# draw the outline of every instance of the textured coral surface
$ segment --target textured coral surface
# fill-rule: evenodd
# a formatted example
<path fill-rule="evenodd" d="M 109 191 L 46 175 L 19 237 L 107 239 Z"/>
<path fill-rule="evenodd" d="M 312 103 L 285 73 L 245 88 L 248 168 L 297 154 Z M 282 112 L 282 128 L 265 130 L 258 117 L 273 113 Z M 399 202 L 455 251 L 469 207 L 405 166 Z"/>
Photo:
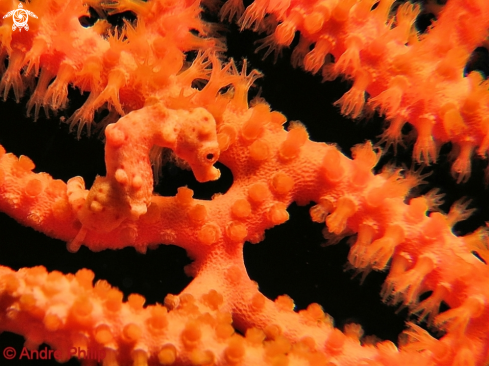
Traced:
<path fill-rule="evenodd" d="M 44 4 L 28 3 L 36 14 L 56 18 L 54 10 L 63 9 L 57 24 L 60 30 L 32 38 L 15 34 L 11 41 L 4 23 L 2 43 L 7 67 L 0 86 L 8 99 L 19 98 L 4 102 L 0 142 L 8 152 L 30 156 L 36 165 L 34 172 L 45 172 L 69 185 L 30 172 L 33 162 L 0 153 L 0 209 L 20 222 L 61 240 L 51 242 L 42 234 L 26 230 L 2 215 L 1 263 L 16 270 L 23 267 L 47 266 L 15 272 L 1 266 L 1 329 L 24 335 L 29 350 L 47 344 L 66 353 L 73 347 L 104 350 L 105 364 L 185 364 L 396 365 L 400 364 L 481 365 L 488 363 L 488 281 L 486 236 L 476 228 L 487 218 L 480 215 L 453 230 L 458 235 L 474 232 L 463 238 L 452 233 L 452 227 L 467 216 L 463 203 L 456 204 L 447 216 L 436 212 L 439 198 L 420 184 L 420 176 L 407 168 L 403 172 L 385 163 L 395 158 L 388 152 L 371 174 L 381 155 L 365 139 L 378 140 L 381 122 L 374 119 L 367 127 L 339 117 L 332 103 L 342 97 L 349 85 L 339 82 L 320 85 L 321 80 L 289 67 L 290 51 L 273 67 L 250 55 L 254 47 L 247 33 L 229 42 L 229 56 L 251 56 L 247 70 L 240 61 L 237 66 L 217 57 L 223 49 L 222 40 L 199 20 L 199 3 L 134 1 L 93 5 L 100 13 L 133 10 L 140 23 L 126 24 L 125 38 L 114 32 L 107 38 L 107 24 L 100 22 L 82 31 L 77 17 L 85 12 L 79 1 L 61 5 L 54 1 Z M 450 192 L 441 208 L 448 212 L 455 200 L 465 195 L 484 205 L 482 162 L 476 161 L 470 169 L 464 159 L 475 151 L 484 156 L 485 83 L 475 88 L 476 99 L 467 96 L 467 85 L 480 82 L 477 76 L 463 77 L 463 64 L 446 64 L 438 60 L 423 60 L 433 73 L 445 101 L 421 95 L 427 104 L 420 108 L 413 89 L 403 89 L 407 96 L 394 92 L 395 103 L 369 102 L 389 118 L 391 128 L 401 116 L 421 132 L 415 121 L 429 110 L 434 121 L 446 129 L 433 133 L 433 142 L 399 152 L 396 164 L 410 163 L 409 155 L 428 162 L 438 156 L 441 163 L 422 172 L 434 171 L 429 183 Z M 331 50 L 336 62 L 323 67 L 323 75 L 331 77 L 344 54 L 360 45 L 346 36 L 352 28 L 366 32 L 359 20 L 361 12 L 376 25 L 386 23 L 391 1 L 350 1 L 350 26 L 337 36 L 338 49 Z M 325 32 L 345 19 L 342 2 L 304 2 L 301 16 L 294 15 L 301 3 L 291 2 L 287 12 L 271 1 L 266 10 L 286 26 L 288 19 L 315 19 L 333 9 L 331 24 L 320 29 Z M 358 323 L 370 334 L 396 342 L 396 330 L 386 332 L 381 323 L 390 324 L 386 307 L 365 299 L 371 286 L 374 299 L 380 290 L 385 302 L 410 309 L 408 319 L 430 329 L 439 341 L 414 324 L 397 326 L 408 330 L 398 343 L 400 351 L 390 342 L 362 336 Z M 169 148 L 193 171 L 166 166 L 157 188 L 158 196 L 152 195 L 153 180 L 148 155 L 153 143 Z M 451 172 L 459 182 L 466 180 L 472 169 L 471 182 L 457 186 L 450 176 L 447 149 L 438 150 L 450 134 L 467 138 L 452 141 L 461 158 Z M 415 70 L 391 82 L 364 88 L 379 102 L 382 90 L 418 82 Z M 18 70 L 33 74 L 39 63 L 41 72 L 31 99 L 20 97 L 29 80 L 19 81 Z M 255 67 L 264 71 L 262 98 L 248 104 L 247 91 L 256 78 Z M 105 167 L 102 142 L 86 139 L 84 131 L 116 122 L 106 130 Z M 69 92 L 71 102 L 65 106 L 63 79 L 91 94 L 82 108 L 75 89 Z M 358 233 L 348 244 L 320 247 L 325 220 L 327 227 L 323 232 L 329 242 Z M 469 53 L 484 39 L 477 25 L 466 42 Z M 482 1 L 466 7 L 466 17 L 488 14 Z M 356 117 L 364 109 L 343 98 L 342 112 Z M 104 122 L 92 126 L 95 110 L 108 105 L 110 112 Z M 195 280 L 186 279 L 181 268 L 190 261 L 175 247 L 156 244 L 177 244 L 195 261 L 184 272 Z M 344 280 L 358 272 L 353 293 L 342 294 Z M 382 74 L 382 62 L 366 59 L 365 71 Z M 24 118 L 25 106 L 31 114 L 59 113 L 49 120 Z M 78 133 L 79 141 L 66 134 L 67 125 L 58 125 L 59 114 Z M 212 165 L 218 158 L 222 175 L 215 183 L 198 183 L 218 178 Z M 447 95 L 443 83 L 456 89 L 456 82 L 463 86 L 455 96 Z M 254 26 L 248 9 L 241 20 L 242 28 Z M 391 270 L 382 289 L 380 277 L 370 271 Z M 332 329 L 330 318 L 313 302 L 321 304 L 344 333 Z M 335 142 L 354 160 L 344 157 L 334 146 L 311 141 Z M 297 31 L 313 33 L 314 27 L 298 21 Z M 347 69 L 337 72 L 357 81 L 362 77 Z M 6 346 L 22 343 L 3 334 Z M 61 30 L 66 30 L 67 44 L 59 44 Z M 467 134 L 463 124 L 477 127 L 475 133 Z M 349 273 L 341 273 L 343 262 L 349 261 Z M 459 28 L 465 30 L 468 22 L 461 15 Z M 276 20 L 267 17 L 270 34 Z M 1 6 L 9 9 L 17 3 L 7 1 Z M 360 303 L 359 310 L 350 310 L 351 303 Z M 371 47 L 379 54 L 382 47 L 376 43 Z M 327 281 L 338 282 L 338 286 L 325 287 Z M 456 45 L 465 39 L 456 33 Z M 396 140 L 384 132 L 384 141 Z M 367 275 L 363 287 L 356 284 Z M 401 57 L 392 62 L 399 68 Z"/>

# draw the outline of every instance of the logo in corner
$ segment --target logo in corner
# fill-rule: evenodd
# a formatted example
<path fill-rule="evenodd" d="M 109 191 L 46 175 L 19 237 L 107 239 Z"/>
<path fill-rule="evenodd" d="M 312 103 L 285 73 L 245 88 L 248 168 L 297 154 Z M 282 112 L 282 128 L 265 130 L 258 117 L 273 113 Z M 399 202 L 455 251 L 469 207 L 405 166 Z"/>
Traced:
<path fill-rule="evenodd" d="M 39 18 L 32 12 L 24 9 L 21 3 L 20 4 L 19 2 L 18 9 L 13 10 L 3 16 L 4 19 L 8 17 L 12 16 L 13 21 L 12 30 L 15 31 L 18 27 L 19 31 L 21 31 L 23 27 L 27 32 L 29 29 L 28 23 L 29 15 L 35 18 Z"/>

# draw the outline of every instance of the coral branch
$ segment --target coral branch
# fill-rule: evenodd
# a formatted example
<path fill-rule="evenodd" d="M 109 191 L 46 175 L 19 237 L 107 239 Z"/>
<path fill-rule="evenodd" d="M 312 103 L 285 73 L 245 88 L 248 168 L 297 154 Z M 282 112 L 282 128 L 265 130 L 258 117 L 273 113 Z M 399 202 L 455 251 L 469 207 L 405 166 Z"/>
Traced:
<path fill-rule="evenodd" d="M 191 281 L 178 295 L 169 294 L 148 305 L 144 296 L 132 293 L 128 297 L 86 268 L 69 275 L 40 266 L 15 270 L 0 265 L 0 330 L 20 334 L 27 340 L 17 360 L 41 353 L 43 343 L 52 348 L 47 354 L 63 362 L 87 352 L 103 365 L 378 365 L 486 365 L 489 361 L 489 278 L 487 236 L 485 229 L 459 236 L 453 226 L 470 217 L 469 200 L 458 200 L 446 215 L 439 208 L 442 199 L 436 190 L 421 196 L 416 191 L 428 175 L 388 165 L 378 167 L 384 153 L 369 141 L 354 145 L 349 159 L 336 145 L 314 141 L 305 125 L 276 111 L 260 96 L 249 101 L 249 90 L 262 74 L 243 61 L 241 70 L 223 55 L 225 46 L 217 34 L 218 27 L 202 21 L 202 6 L 214 7 L 214 3 L 194 1 L 69 1 L 63 4 L 53 0 L 25 4 L 37 16 L 23 33 L 10 26 L 16 15 L 0 24 L 1 52 L 8 68 L 2 70 L 0 90 L 7 100 L 11 89 L 18 103 L 28 88 L 31 94 L 25 108 L 38 119 L 41 105 L 46 112 L 65 113 L 71 86 L 89 94 L 84 104 L 69 117 L 60 116 L 81 139 L 95 127 L 105 135 L 105 172 L 100 172 L 88 189 L 80 175 L 61 181 L 35 169 L 34 161 L 23 155 L 18 157 L 0 145 L 0 210 L 24 225 L 66 242 L 70 253 L 132 247 L 142 254 L 163 243 L 182 247 L 193 262 L 184 268 Z M 291 46 L 296 30 L 302 36 L 292 58 L 314 74 L 321 70 L 325 77 L 342 75 L 354 80 L 352 89 L 337 102 L 342 113 L 357 118 L 367 109 L 377 110 L 391 122 L 382 139 L 389 144 L 399 141 L 404 122 L 414 125 L 418 135 L 412 151 L 416 161 L 436 162 L 442 144 L 451 141 L 459 152 L 451 169 L 459 184 L 466 181 L 471 171 L 470 160 L 476 147 L 483 157 L 487 138 L 487 86 L 480 72 L 462 73 L 470 53 L 487 38 L 489 5 L 481 1 L 468 4 L 452 0 L 439 12 L 439 20 L 425 35 L 418 35 L 413 25 L 422 8 L 408 2 L 395 8 L 394 1 L 256 1 L 245 9 L 240 1 L 231 0 L 222 7 L 221 18 L 240 16 L 239 26 L 271 33 L 259 48 Z M 243 253 L 245 242 L 256 244 L 264 240 L 265 231 L 289 221 L 292 204 L 309 205 L 310 219 L 321 227 L 330 245 L 352 235 L 347 267 L 365 276 L 372 271 L 388 272 L 381 293 L 384 302 L 407 308 L 411 318 L 398 344 L 365 337 L 361 326 L 351 322 L 339 330 L 317 302 L 296 312 L 294 300 L 286 294 L 269 300 L 248 274 Z M 219 179 L 224 165 L 233 177 L 230 187 L 206 200 L 198 197 L 192 189 L 177 182 L 177 194 L 159 195 L 154 192 L 153 166 L 157 155 L 192 171 L 196 184 Z M 435 338 L 415 322 L 415 316 L 439 335 Z M 121 26 L 108 22 L 121 13 Z M 331 53 L 335 62 L 323 64 Z M 173 180 L 164 175 L 162 186 Z"/>
<path fill-rule="evenodd" d="M 284 43 L 283 29 L 287 27 L 293 32 L 299 31 L 301 38 L 294 61 L 315 74 L 321 70 L 325 80 L 341 75 L 354 81 L 353 88 L 338 101 L 344 114 L 357 119 L 365 108 L 365 98 L 369 109 L 377 110 L 389 120 L 411 124 L 418 133 L 414 157 L 417 161 L 429 164 L 437 161 L 437 150 L 441 144 L 449 142 L 459 150 L 457 159 L 452 168 L 453 173 L 461 181 L 467 179 L 470 174 L 470 157 L 477 147 L 480 157 L 486 157 L 484 140 L 487 133 L 485 121 L 488 110 L 487 84 L 476 71 L 466 76 L 465 68 L 473 51 L 484 44 L 487 38 L 489 4 L 481 2 L 467 6 L 464 1 L 450 0 L 440 13 L 436 22 L 425 34 L 419 35 L 413 25 L 420 11 L 420 5 L 407 2 L 398 6 L 396 12 L 392 11 L 393 0 L 372 1 L 346 1 L 326 0 L 318 2 L 289 2 L 279 9 L 269 5 L 260 7 L 261 2 L 255 2 L 246 9 L 241 19 L 244 28 L 251 27 L 248 19 L 252 19 L 256 29 L 266 30 L 277 46 L 269 43 L 271 49 L 290 45 L 292 36 Z M 401 131 L 389 129 L 385 136 L 386 142 L 393 143 L 399 141 Z M 332 54 L 336 62 L 329 62 L 328 54 Z"/>

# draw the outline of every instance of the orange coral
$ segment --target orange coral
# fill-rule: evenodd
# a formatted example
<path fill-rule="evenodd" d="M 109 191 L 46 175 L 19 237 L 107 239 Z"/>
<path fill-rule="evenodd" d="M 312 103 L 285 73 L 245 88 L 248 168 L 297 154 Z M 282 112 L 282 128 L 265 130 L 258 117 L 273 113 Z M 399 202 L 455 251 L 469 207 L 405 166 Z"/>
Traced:
<path fill-rule="evenodd" d="M 467 180 L 471 173 L 470 158 L 477 147 L 480 157 L 487 157 L 483 141 L 488 129 L 480 124 L 487 114 L 487 83 L 482 81 L 477 71 L 465 78 L 464 69 L 473 51 L 482 45 L 487 36 L 489 6 L 486 2 L 468 6 L 464 1 L 449 1 L 440 14 L 440 18 L 428 34 L 418 35 L 413 24 L 420 12 L 420 4 L 405 3 L 396 5 L 397 9 L 393 8 L 394 0 L 374 1 L 297 1 L 283 2 L 283 7 L 266 6 L 257 1 L 245 9 L 240 19 L 243 29 L 251 26 L 271 34 L 260 48 L 271 47 L 268 51 L 290 45 L 294 31 L 300 32 L 300 41 L 294 52 L 295 63 L 314 73 L 321 71 L 325 79 L 342 75 L 355 81 L 351 90 L 338 101 L 344 114 L 357 118 L 364 112 L 364 103 L 368 98 L 368 108 L 377 110 L 396 126 L 407 122 L 414 126 L 418 134 L 413 156 L 417 161 L 429 164 L 437 161 L 437 151 L 442 144 L 451 142 L 457 155 L 452 171 L 459 181 Z M 398 141 L 402 136 L 398 127 L 386 131 L 384 138 L 390 143 Z M 290 36 L 284 37 L 284 29 L 289 29 Z M 331 64 L 329 55 L 333 56 L 336 61 Z"/>
<path fill-rule="evenodd" d="M 244 365 L 403 364 L 437 365 L 484 364 L 488 361 L 487 307 L 489 274 L 486 264 L 486 238 L 482 229 L 466 236 L 455 236 L 452 225 L 468 216 L 463 202 L 446 215 L 435 211 L 440 198 L 434 194 L 417 197 L 408 196 L 423 178 L 388 166 L 378 174 L 372 173 L 382 154 L 368 142 L 354 146 L 350 160 L 333 145 L 311 141 L 304 125 L 293 121 L 284 129 L 285 118 L 258 97 L 248 105 L 248 90 L 260 74 L 221 60 L 222 45 L 211 26 L 200 20 L 200 2 L 143 1 L 89 2 L 99 14 L 133 11 L 139 20 L 120 31 L 107 31 L 106 20 L 100 20 L 92 27 L 83 28 L 76 19 L 87 10 L 78 2 L 62 5 L 54 0 L 34 10 L 51 22 L 35 23 L 28 35 L 15 33 L 2 38 L 2 51 L 9 61 L 1 82 L 5 97 L 12 88 L 17 99 L 30 81 L 19 70 L 37 69 L 37 56 L 27 56 L 27 49 L 40 51 L 40 76 L 27 108 L 58 110 L 66 105 L 68 83 L 90 93 L 84 105 L 67 120 L 81 134 L 93 124 L 96 110 L 105 105 L 111 112 L 96 128 L 105 128 L 105 171 L 87 191 L 80 176 L 64 182 L 34 171 L 34 162 L 25 156 L 17 157 L 0 146 L 0 210 L 27 226 L 67 242 L 69 251 L 78 251 L 82 245 L 94 251 L 132 246 L 142 253 L 159 244 L 173 244 L 185 249 L 194 262 L 185 269 L 194 280 L 178 295 L 170 295 L 144 308 L 145 298 L 133 293 L 123 302 L 123 293 L 84 269 L 68 275 L 38 267 L 16 270 L 0 267 L 0 329 L 24 335 L 29 351 L 45 343 L 60 351 L 62 361 L 74 354 L 72 350 L 91 349 L 109 365 L 126 364 Z M 337 238 L 358 233 L 348 258 L 350 266 L 366 274 L 372 270 L 390 270 L 382 291 L 385 301 L 404 305 L 446 333 L 438 339 L 411 322 L 399 347 L 388 341 L 368 341 L 357 324 L 345 325 L 343 334 L 316 303 L 295 313 L 293 299 L 283 295 L 272 301 L 265 297 L 248 275 L 243 258 L 244 242 L 262 242 L 266 230 L 288 221 L 290 203 L 309 204 L 311 220 L 325 225 L 324 236 Z M 362 52 L 364 24 L 370 24 L 372 40 L 413 42 L 412 21 L 419 10 L 414 6 L 401 6 L 397 13 L 398 27 L 385 30 L 392 1 L 375 1 L 302 3 L 315 23 L 304 28 L 312 34 L 341 23 L 349 26 L 338 30 L 340 53 L 328 48 L 337 58 L 329 72 L 360 75 L 356 94 L 361 96 L 373 79 L 359 72 L 365 59 L 369 65 L 372 54 Z M 216 160 L 231 170 L 233 181 L 229 189 L 207 200 L 195 198 L 192 189 L 180 186 L 175 196 L 155 196 L 149 158 L 162 151 L 150 151 L 153 145 L 172 149 L 177 164 L 190 166 L 198 182 L 219 179 Z M 440 115 L 446 131 L 454 136 L 463 131 L 466 111 L 477 121 L 485 107 L 468 98 L 461 113 L 448 97 L 441 111 L 429 104 L 430 116 L 424 116 L 415 152 L 431 160 L 438 154 L 430 138 Z M 378 105 L 388 118 L 395 118 L 416 75 L 403 76 L 398 71 L 371 99 L 369 105 Z M 298 3 L 256 1 L 243 15 L 242 26 L 271 27 L 261 21 L 267 11 L 281 21 Z M 453 88 L 460 52 L 453 51 L 454 63 L 433 62 L 428 53 L 420 63 L 437 69 L 438 75 Z M 294 12 L 279 32 L 282 44 L 287 44 L 292 31 L 302 30 L 301 13 Z M 343 110 L 359 114 L 360 97 L 344 98 Z M 476 29 L 468 34 L 468 25 L 461 21 L 460 30 L 469 45 L 480 38 Z M 466 8 L 477 20 L 487 5 Z M 187 51 L 197 51 L 193 62 L 183 63 Z M 446 8 L 447 20 L 459 2 L 453 0 Z M 386 53 L 381 44 L 372 44 L 374 55 Z M 468 157 L 473 146 L 461 147 L 461 156 Z M 462 160 L 455 165 L 462 175 L 467 169 Z M 460 82 L 482 82 L 473 76 Z M 388 61 L 377 59 L 372 70 Z M 444 302 L 451 309 L 439 312 Z M 406 67 L 399 58 L 395 65 Z M 39 39 L 46 39 L 47 49 Z"/>

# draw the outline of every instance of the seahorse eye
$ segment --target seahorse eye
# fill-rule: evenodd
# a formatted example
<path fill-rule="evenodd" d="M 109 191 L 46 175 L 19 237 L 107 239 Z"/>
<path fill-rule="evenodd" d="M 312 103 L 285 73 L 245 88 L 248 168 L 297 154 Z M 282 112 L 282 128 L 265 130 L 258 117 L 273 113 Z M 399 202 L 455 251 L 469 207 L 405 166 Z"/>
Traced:
<path fill-rule="evenodd" d="M 200 154 L 200 159 L 202 163 L 207 164 L 213 164 L 218 160 L 219 154 L 219 150 L 214 147 L 209 146 L 203 149 Z"/>

